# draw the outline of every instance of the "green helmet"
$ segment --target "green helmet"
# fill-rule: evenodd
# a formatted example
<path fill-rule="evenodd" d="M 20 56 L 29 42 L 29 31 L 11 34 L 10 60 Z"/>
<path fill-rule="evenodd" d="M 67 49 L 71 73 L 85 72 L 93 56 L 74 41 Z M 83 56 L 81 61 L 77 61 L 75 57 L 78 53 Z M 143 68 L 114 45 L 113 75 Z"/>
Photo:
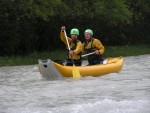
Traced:
<path fill-rule="evenodd" d="M 93 31 L 90 29 L 86 29 L 84 33 L 84 34 L 87 33 L 91 33 L 89 34 L 93 35 Z"/>
<path fill-rule="evenodd" d="M 79 30 L 75 28 L 73 28 L 72 30 L 71 28 L 70 35 L 74 34 L 79 35 Z"/>

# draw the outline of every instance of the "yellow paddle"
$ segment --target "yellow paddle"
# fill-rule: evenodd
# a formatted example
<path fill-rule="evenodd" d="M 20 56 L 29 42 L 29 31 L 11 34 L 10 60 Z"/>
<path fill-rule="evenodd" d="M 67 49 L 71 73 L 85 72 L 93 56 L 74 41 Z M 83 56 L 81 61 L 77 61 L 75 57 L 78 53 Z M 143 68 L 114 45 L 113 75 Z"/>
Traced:
<path fill-rule="evenodd" d="M 80 73 L 78 69 L 75 65 L 72 57 L 71 57 L 73 65 L 73 68 L 72 73 L 74 78 L 80 78 L 81 77 Z M 64 31 L 65 36 L 67 43 L 67 44 L 69 51 L 71 50 L 69 44 L 68 40 L 65 29 Z"/>
<path fill-rule="evenodd" d="M 80 78 L 81 77 L 80 73 L 78 69 L 75 65 L 73 59 L 72 60 L 73 64 L 73 68 L 72 73 L 74 78 Z"/>

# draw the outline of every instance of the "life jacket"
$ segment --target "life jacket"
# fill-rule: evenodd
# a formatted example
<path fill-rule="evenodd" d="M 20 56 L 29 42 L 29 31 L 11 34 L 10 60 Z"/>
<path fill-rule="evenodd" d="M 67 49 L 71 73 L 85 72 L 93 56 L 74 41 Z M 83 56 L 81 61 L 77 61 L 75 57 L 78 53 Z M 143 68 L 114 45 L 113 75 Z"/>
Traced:
<path fill-rule="evenodd" d="M 92 38 L 90 42 L 85 42 L 84 45 L 84 50 L 86 53 L 90 53 L 96 51 L 97 49 L 93 44 L 94 38 Z M 92 54 L 94 55 L 90 55 L 89 54 L 88 59 L 89 64 L 99 64 L 99 63 L 101 59 L 101 55 L 100 55 Z"/>
<path fill-rule="evenodd" d="M 69 44 L 70 45 L 70 49 L 73 50 L 75 50 L 78 42 L 81 42 L 78 40 L 74 40 L 76 41 L 72 40 Z M 80 59 L 81 61 L 81 52 L 77 54 L 76 55 L 80 57 L 79 61 Z M 70 57 L 68 56 L 69 54 L 69 49 L 67 53 L 68 58 Z"/>
<path fill-rule="evenodd" d="M 87 53 L 94 52 L 96 49 L 96 47 L 93 47 L 93 43 L 94 39 L 93 37 L 90 42 L 85 42 L 84 45 L 84 51 Z"/>

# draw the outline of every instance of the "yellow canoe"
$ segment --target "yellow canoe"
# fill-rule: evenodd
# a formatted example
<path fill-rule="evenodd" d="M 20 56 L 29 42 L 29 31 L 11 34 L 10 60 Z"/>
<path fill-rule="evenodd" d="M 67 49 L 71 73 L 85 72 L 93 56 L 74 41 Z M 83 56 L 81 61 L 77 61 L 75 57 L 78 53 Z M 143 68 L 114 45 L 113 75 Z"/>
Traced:
<path fill-rule="evenodd" d="M 101 64 L 89 66 L 76 66 L 76 67 L 79 71 L 82 77 L 83 76 L 99 76 L 111 73 L 115 73 L 120 71 L 122 69 L 123 65 L 123 61 L 124 61 L 123 57 L 118 57 L 114 58 L 107 58 L 107 63 L 105 64 Z M 59 76 L 61 75 L 65 77 L 73 77 L 72 73 L 73 67 L 74 66 L 64 66 L 50 60 L 49 61 L 45 61 L 39 60 L 39 68 L 41 75 L 47 78 L 48 77 L 52 76 L 53 73 L 53 77 L 54 76 L 58 75 Z"/>

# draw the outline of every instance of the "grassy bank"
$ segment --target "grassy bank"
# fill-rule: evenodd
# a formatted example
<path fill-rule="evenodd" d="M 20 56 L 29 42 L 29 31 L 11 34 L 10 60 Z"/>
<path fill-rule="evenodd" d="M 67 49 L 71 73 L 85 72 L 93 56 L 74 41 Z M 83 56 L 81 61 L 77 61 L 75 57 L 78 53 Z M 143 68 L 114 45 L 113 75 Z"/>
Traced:
<path fill-rule="evenodd" d="M 105 55 L 106 57 L 111 56 L 109 57 L 124 56 L 135 56 L 139 55 L 150 54 L 150 46 L 148 45 L 139 45 L 141 46 L 137 45 L 139 46 L 116 46 L 106 47 L 105 51 Z"/>
<path fill-rule="evenodd" d="M 55 50 L 52 52 L 45 52 L 39 53 L 35 52 L 29 55 L 25 56 L 18 56 L 4 57 L 0 57 L 0 66 L 4 66 L 17 65 L 29 65 L 36 64 L 39 62 L 36 60 L 41 59 L 51 59 L 53 60 L 58 59 L 62 59 L 62 60 L 66 58 L 66 54 L 64 50 Z M 150 54 L 150 46 L 146 45 L 141 45 L 143 46 L 115 46 L 107 47 L 105 48 L 105 52 L 104 56 L 107 57 L 125 56 L 133 56 L 146 54 Z"/>

